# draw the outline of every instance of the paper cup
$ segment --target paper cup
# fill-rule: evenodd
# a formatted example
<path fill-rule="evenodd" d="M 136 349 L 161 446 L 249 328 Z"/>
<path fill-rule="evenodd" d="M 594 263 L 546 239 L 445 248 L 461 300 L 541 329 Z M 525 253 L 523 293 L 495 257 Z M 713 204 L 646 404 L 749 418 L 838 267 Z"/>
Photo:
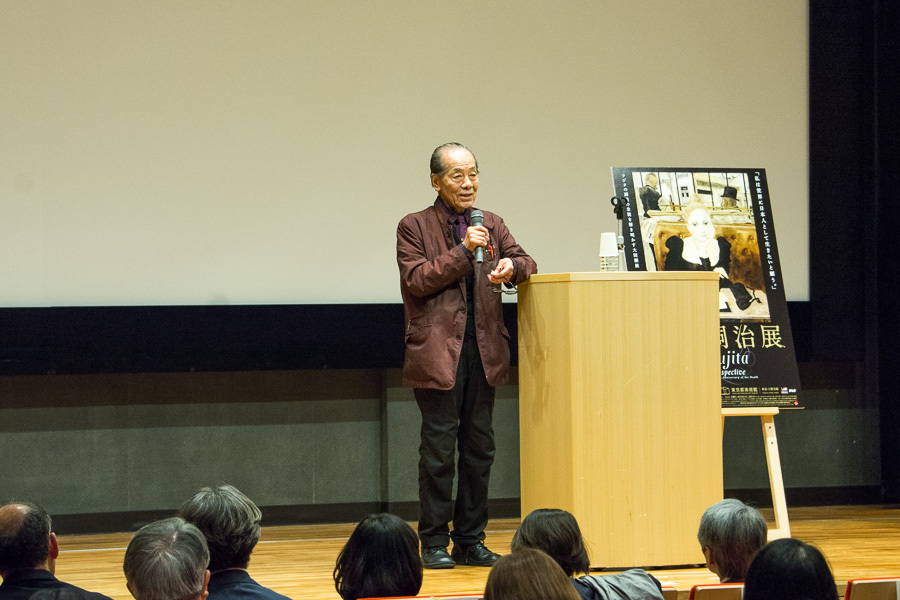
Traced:
<path fill-rule="evenodd" d="M 618 246 L 615 233 L 609 232 L 603 232 L 601 236 L 599 255 L 601 259 L 601 271 L 610 271 L 614 272 L 619 270 L 619 259 Z"/>

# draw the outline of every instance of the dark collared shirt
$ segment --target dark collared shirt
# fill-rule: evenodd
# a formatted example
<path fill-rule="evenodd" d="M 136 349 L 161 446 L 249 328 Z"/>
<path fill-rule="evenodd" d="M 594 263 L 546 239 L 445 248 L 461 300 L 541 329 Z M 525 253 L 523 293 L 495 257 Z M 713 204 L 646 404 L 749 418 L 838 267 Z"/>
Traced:
<path fill-rule="evenodd" d="M 465 332 L 466 337 L 472 336 L 473 340 L 476 333 L 475 321 L 474 282 L 474 269 L 466 274 L 465 278 L 466 300 L 467 314 Z M 458 217 L 463 216 L 467 228 L 470 224 L 471 209 L 465 209 L 461 215 L 457 213 L 442 200 L 441 203 L 448 214 L 448 224 L 452 235 L 456 243 L 461 245 L 465 234 L 465 229 L 461 233 L 458 228 Z M 474 254 L 463 245 L 462 247 L 471 264 L 474 260 Z"/>
<path fill-rule="evenodd" d="M 251 600 L 290 600 L 290 599 L 268 588 L 262 586 L 252 579 L 245 570 L 231 569 L 233 570 L 218 571 L 212 574 L 208 586 L 208 600 L 230 600 L 234 599 Z"/>
<path fill-rule="evenodd" d="M 87 600 L 111 600 L 110 598 L 101 594 L 87 591 L 67 583 L 59 581 L 51 572 L 41 569 L 34 569 L 12 573 L 6 576 L 0 586 L 0 600 L 26 600 L 41 590 L 68 588 L 80 592 L 82 597 Z"/>
<path fill-rule="evenodd" d="M 448 215 L 448 222 L 451 226 L 451 230 L 457 240 L 460 244 L 465 235 L 465 230 L 470 224 L 471 208 L 465 209 L 462 214 L 457 213 L 441 199 L 441 203 Z M 461 231 L 458 224 L 458 220 L 460 216 L 463 218 L 465 226 Z"/>

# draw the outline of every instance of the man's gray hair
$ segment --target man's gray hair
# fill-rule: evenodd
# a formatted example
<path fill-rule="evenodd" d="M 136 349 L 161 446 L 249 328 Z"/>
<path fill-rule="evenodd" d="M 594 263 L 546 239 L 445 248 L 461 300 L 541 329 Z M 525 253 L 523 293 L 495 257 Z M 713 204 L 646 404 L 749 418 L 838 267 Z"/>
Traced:
<path fill-rule="evenodd" d="M 476 171 L 478 171 L 478 162 L 473 152 L 464 145 L 457 142 L 450 142 L 438 146 L 433 152 L 430 161 L 430 173 L 442 177 L 446 172 L 447 168 L 443 159 L 443 155 L 446 150 L 453 149 L 462 149 L 468 151 L 472 156 L 475 162 Z"/>
<path fill-rule="evenodd" d="M 698 540 L 702 548 L 708 548 L 718 568 L 718 574 L 721 580 L 743 579 L 754 556 L 767 543 L 767 524 L 760 512 L 736 499 L 726 499 L 712 505 L 703 513 L 698 532 Z"/>
<path fill-rule="evenodd" d="M 123 567 L 129 589 L 136 600 L 188 600 L 201 597 L 210 554 L 204 536 L 197 528 L 177 516 L 145 525 L 135 534 L 126 550 Z"/>
<path fill-rule="evenodd" d="M 209 568 L 212 572 L 235 568 L 247 568 L 251 554 L 260 537 L 261 510 L 246 496 L 232 485 L 219 485 L 214 488 L 204 487 L 181 506 L 178 515 L 199 528 L 206 538 L 210 553 L 210 563 Z"/>

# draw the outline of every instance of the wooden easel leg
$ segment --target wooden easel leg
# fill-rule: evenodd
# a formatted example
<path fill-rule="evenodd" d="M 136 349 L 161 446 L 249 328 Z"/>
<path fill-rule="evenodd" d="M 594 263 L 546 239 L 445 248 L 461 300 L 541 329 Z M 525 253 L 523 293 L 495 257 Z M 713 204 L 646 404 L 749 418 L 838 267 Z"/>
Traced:
<path fill-rule="evenodd" d="M 790 529 L 779 454 L 773 415 L 761 415 L 761 419 L 766 453 L 770 486 L 772 495 L 775 518 L 775 528 L 768 531 L 768 540 L 772 540 L 790 537 Z"/>

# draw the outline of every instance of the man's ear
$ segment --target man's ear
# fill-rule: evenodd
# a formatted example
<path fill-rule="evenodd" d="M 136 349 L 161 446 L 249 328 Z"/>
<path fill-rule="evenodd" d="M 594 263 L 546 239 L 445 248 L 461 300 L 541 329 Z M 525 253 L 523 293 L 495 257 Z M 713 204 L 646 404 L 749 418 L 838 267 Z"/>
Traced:
<path fill-rule="evenodd" d="M 200 597 L 201 600 L 206 600 L 209 594 L 208 589 L 208 584 L 212 573 L 208 570 L 206 570 L 204 580 Z"/>
<path fill-rule="evenodd" d="M 704 546 L 703 549 L 704 556 L 706 560 L 707 566 L 710 571 L 718 575 L 717 565 L 708 546 Z"/>
<path fill-rule="evenodd" d="M 432 185 L 435 190 L 436 191 L 440 191 L 439 183 L 440 179 L 437 175 L 432 173 L 431 175 L 431 179 Z"/>
<path fill-rule="evenodd" d="M 53 560 L 57 559 L 59 554 L 59 547 L 57 538 L 55 533 L 51 532 L 49 536 L 49 558 Z"/>

